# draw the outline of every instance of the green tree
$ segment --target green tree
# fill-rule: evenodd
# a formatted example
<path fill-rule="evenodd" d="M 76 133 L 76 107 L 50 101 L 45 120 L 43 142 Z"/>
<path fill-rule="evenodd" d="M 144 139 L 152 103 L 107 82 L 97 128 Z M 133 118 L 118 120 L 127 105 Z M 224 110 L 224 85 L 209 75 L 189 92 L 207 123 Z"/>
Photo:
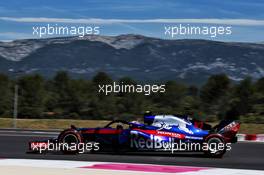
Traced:
<path fill-rule="evenodd" d="M 229 103 L 227 103 L 229 107 L 227 111 L 226 112 L 226 118 L 237 119 L 242 115 L 245 115 L 251 111 L 252 111 L 252 109 L 254 98 L 254 86 L 253 86 L 251 78 L 247 78 L 243 80 L 237 85 L 235 85 L 232 91 L 230 96 Z"/>
<path fill-rule="evenodd" d="M 218 115 L 218 111 L 220 111 L 219 106 L 221 106 L 221 104 L 225 103 L 225 99 L 229 92 L 231 83 L 230 82 L 229 78 L 224 74 L 220 74 L 218 75 L 213 75 L 209 78 L 207 82 L 201 89 L 200 94 L 201 104 L 203 108 L 204 111 L 208 114 Z"/>
<path fill-rule="evenodd" d="M 264 121 L 264 77 L 260 79 L 255 83 L 255 87 L 254 90 L 255 88 L 254 98 L 253 111 L 256 115 L 261 116 L 262 116 L 262 120 Z"/>
<path fill-rule="evenodd" d="M 130 115 L 134 115 L 138 114 L 143 110 L 144 106 L 144 102 L 145 98 L 143 94 L 140 94 L 135 92 L 133 93 L 124 92 L 122 93 L 118 93 L 120 94 L 116 97 L 117 99 L 117 104 L 118 112 L 124 114 Z M 127 85 L 132 85 L 136 86 L 137 84 L 137 82 L 132 79 L 128 77 L 124 77 L 119 80 L 119 84 L 124 86 Z"/>
<path fill-rule="evenodd" d="M 69 76 L 67 72 L 63 71 L 59 71 L 61 72 L 58 72 L 50 83 L 49 88 L 50 94 L 48 103 L 49 109 L 58 114 L 59 115 L 63 115 L 66 113 L 70 113 L 71 104 L 70 101 L 70 81 L 71 81 Z"/>
<path fill-rule="evenodd" d="M 93 78 L 93 80 L 92 80 L 94 84 L 98 86 L 99 85 L 104 85 L 111 84 L 113 81 L 106 73 L 102 72 L 98 72 Z"/>
<path fill-rule="evenodd" d="M 88 93 L 92 85 L 88 81 L 80 79 L 79 80 L 73 79 L 70 78 L 67 72 L 58 72 L 52 81 L 48 83 L 49 95 L 49 99 L 47 105 L 49 110 L 50 110 L 56 113 L 65 117 L 77 117 L 82 113 L 83 113 L 87 112 L 88 104 L 87 100 L 89 96 L 88 97 Z"/>
<path fill-rule="evenodd" d="M 256 82 L 255 87 L 256 87 L 256 91 L 262 94 L 264 94 L 264 77 L 260 79 Z"/>
<path fill-rule="evenodd" d="M 39 75 L 29 75 L 27 76 L 22 77 L 18 80 L 19 90 L 19 105 L 18 112 L 19 116 L 24 117 L 28 117 L 33 118 L 41 116 L 45 110 L 45 91 L 44 86 L 45 82 L 43 78 Z"/>
<path fill-rule="evenodd" d="M 0 92 L 1 95 L 0 100 L 0 116 L 6 116 L 11 115 L 12 111 L 12 100 L 13 98 L 12 93 L 10 87 L 11 83 L 7 75 L 0 74 Z"/>
<path fill-rule="evenodd" d="M 184 113 L 182 106 L 182 101 L 186 95 L 187 93 L 187 88 L 185 85 L 177 83 L 178 82 L 173 81 L 169 81 L 164 85 L 166 86 L 166 90 L 165 93 L 160 94 L 160 93 L 155 95 L 154 102 L 158 104 L 157 106 L 159 110 L 159 111 L 169 113 Z"/>
<path fill-rule="evenodd" d="M 253 87 L 251 78 L 247 78 L 243 80 L 242 80 L 238 86 L 236 86 L 234 94 L 235 96 L 238 100 L 237 107 L 239 110 L 241 115 L 243 115 L 249 112 L 252 108 L 252 99 L 254 91 L 254 87 Z"/>
<path fill-rule="evenodd" d="M 91 115 L 97 118 L 100 118 L 109 119 L 117 115 L 117 99 L 114 93 L 111 93 L 107 95 L 106 96 L 105 92 L 98 92 L 100 91 L 100 87 L 99 86 L 111 85 L 113 82 L 113 81 L 110 76 L 103 72 L 99 72 L 93 77 L 92 81 L 93 85 L 93 100 L 91 103 L 90 107 L 92 108 Z"/>

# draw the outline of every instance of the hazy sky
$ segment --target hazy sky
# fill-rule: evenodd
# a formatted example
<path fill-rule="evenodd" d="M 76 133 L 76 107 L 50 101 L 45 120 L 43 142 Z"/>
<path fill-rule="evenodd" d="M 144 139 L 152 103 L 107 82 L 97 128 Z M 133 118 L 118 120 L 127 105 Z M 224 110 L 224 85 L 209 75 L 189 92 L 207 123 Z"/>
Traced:
<path fill-rule="evenodd" d="M 39 26 L 47 24 L 71 25 L 98 25 L 101 29 L 101 34 L 106 35 L 115 35 L 133 33 L 162 38 L 164 37 L 164 25 L 177 25 L 181 21 L 187 20 L 186 24 L 195 25 L 197 26 L 212 25 L 216 26 L 221 25 L 232 25 L 233 35 L 214 38 L 216 40 L 234 41 L 259 42 L 264 41 L 264 12 L 264 0 L 201 0 L 135 0 L 131 1 L 125 0 L 80 0 L 76 1 L 64 0 L 10 0 L 6 1 L 0 1 L 0 40 L 10 40 L 26 38 L 33 38 L 32 31 L 32 26 Z M 212 39 L 204 36 L 191 36 L 195 38 Z M 157 19 L 163 19 L 160 21 Z"/>

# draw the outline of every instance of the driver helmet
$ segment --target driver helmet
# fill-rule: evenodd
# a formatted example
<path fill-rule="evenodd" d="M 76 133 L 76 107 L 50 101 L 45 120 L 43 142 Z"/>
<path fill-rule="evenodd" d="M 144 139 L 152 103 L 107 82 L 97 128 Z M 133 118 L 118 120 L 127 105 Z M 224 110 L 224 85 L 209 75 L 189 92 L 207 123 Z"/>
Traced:
<path fill-rule="evenodd" d="M 150 111 L 145 111 L 144 116 L 152 116 L 152 112 Z"/>

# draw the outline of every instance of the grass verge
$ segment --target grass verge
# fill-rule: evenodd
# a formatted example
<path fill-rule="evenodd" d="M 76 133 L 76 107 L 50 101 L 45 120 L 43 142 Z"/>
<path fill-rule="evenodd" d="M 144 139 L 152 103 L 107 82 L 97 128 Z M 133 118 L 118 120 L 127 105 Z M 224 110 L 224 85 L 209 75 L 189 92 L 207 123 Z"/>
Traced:
<path fill-rule="evenodd" d="M 26 129 L 39 129 L 43 130 L 54 129 L 65 129 L 70 127 L 70 125 L 74 125 L 78 127 L 102 127 L 106 125 L 109 121 L 101 120 L 83 120 L 55 119 L 17 119 L 17 128 Z M 9 118 L 0 118 L 0 128 L 12 128 L 13 126 L 13 120 Z"/>
<path fill-rule="evenodd" d="M 28 129 L 39 129 L 43 130 L 54 129 L 64 129 L 69 128 L 70 125 L 74 125 L 78 127 L 92 127 L 90 128 L 98 127 L 102 127 L 106 125 L 109 121 L 105 120 L 79 120 L 59 119 L 17 119 L 17 128 Z M 264 124 L 258 124 L 242 123 L 241 126 L 239 133 L 252 134 L 263 134 L 264 132 Z M 13 126 L 13 120 L 10 118 L 0 118 L 0 128 L 12 128 Z M 216 124 L 211 124 L 214 125 Z"/>

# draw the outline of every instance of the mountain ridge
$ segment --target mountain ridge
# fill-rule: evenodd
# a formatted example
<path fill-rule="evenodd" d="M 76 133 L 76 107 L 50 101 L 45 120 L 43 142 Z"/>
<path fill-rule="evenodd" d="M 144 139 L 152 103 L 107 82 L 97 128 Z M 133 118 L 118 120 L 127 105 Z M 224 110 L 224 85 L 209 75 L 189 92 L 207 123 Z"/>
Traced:
<path fill-rule="evenodd" d="M 158 80 L 178 80 L 186 82 L 192 81 L 197 77 L 203 81 L 213 74 L 226 73 L 233 81 L 239 81 L 248 76 L 257 79 L 264 76 L 264 45 L 255 43 L 226 42 L 206 40 L 194 40 L 190 39 L 184 40 L 169 40 L 147 37 L 140 35 L 131 35 L 109 36 L 85 36 L 84 38 L 72 37 L 41 39 L 18 40 L 6 43 L 0 42 L 0 72 L 10 74 L 18 70 L 23 70 L 26 74 L 33 73 L 40 73 L 47 77 L 52 76 L 59 70 L 64 70 L 69 72 L 74 76 L 79 77 L 90 78 L 99 71 L 103 71 L 110 74 L 114 78 L 118 79 L 124 76 L 129 76 L 138 80 L 149 80 L 153 81 Z"/>

